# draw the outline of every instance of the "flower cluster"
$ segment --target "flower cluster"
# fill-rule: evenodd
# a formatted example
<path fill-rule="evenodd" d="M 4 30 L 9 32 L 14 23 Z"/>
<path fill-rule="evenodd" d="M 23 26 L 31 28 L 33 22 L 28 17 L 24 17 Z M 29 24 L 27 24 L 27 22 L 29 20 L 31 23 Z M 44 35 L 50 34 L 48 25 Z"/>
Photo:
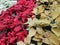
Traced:
<path fill-rule="evenodd" d="M 28 22 L 25 24 L 29 24 L 27 30 L 28 30 L 28 34 L 23 43 L 24 44 L 25 42 L 26 45 L 30 44 L 28 45 L 60 45 L 60 2 L 59 4 L 60 1 L 58 0 L 36 0 L 36 2 L 37 6 L 34 8 L 32 12 L 35 14 L 32 16 L 33 18 L 34 19 L 28 18 Z M 19 42 L 18 43 L 19 45 Z M 21 43 L 21 42 L 20 41 L 20 43 Z"/>
<path fill-rule="evenodd" d="M 35 1 L 36 0 L 17 0 L 17 4 L 16 4 L 9 8 L 5 11 L 2 11 L 0 15 L 0 45 L 15 45 L 16 42 L 21 40 L 24 41 L 24 39 L 27 35 L 28 34 L 26 30 L 27 26 L 28 25 L 23 23 L 27 22 L 27 18 L 28 18 L 32 17 L 33 13 L 32 12 L 33 8 L 36 6 Z"/>
<path fill-rule="evenodd" d="M 2 10 L 6 11 L 7 9 L 17 3 L 17 0 L 13 1 L 15 0 L 3 0 L 5 1 L 1 0 L 0 1 L 0 14 Z"/>

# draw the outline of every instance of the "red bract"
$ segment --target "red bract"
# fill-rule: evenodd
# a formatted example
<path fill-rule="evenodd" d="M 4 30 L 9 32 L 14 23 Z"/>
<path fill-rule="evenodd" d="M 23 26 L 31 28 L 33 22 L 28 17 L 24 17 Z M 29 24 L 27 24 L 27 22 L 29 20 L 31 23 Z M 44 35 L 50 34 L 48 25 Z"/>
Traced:
<path fill-rule="evenodd" d="M 14 28 L 14 31 L 17 32 L 22 29 L 20 28 L 22 27 L 18 26 Z"/>
<path fill-rule="evenodd" d="M 27 18 L 31 18 L 33 14 L 32 11 L 35 6 L 36 6 L 35 1 L 36 0 L 17 0 L 17 3 L 18 4 L 14 5 L 5 11 L 2 11 L 0 15 L 0 32 L 2 32 L 0 35 L 0 45 L 14 45 L 14 43 L 21 40 L 24 41 L 24 39 L 27 35 L 28 34 L 26 28 L 28 26 L 23 23 L 27 22 Z"/>

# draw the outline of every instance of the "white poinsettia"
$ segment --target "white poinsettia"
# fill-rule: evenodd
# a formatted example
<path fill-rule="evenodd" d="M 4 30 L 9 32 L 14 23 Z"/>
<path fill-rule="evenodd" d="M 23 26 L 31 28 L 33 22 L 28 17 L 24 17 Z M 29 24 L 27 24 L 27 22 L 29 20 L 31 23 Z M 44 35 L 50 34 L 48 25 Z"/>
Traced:
<path fill-rule="evenodd" d="M 16 1 L 18 0 L 12 1 L 14 0 L 0 0 L 0 13 L 3 9 L 4 11 L 18 2 Z"/>

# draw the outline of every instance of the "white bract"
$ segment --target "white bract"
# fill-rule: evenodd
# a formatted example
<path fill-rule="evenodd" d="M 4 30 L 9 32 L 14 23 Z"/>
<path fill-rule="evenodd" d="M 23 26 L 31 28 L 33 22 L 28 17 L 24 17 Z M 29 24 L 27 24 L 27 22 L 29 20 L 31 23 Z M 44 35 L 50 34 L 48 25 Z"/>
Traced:
<path fill-rule="evenodd" d="M 17 3 L 17 0 L 13 1 L 14 0 L 0 0 L 0 14 L 2 10 L 6 11 L 7 9 Z"/>

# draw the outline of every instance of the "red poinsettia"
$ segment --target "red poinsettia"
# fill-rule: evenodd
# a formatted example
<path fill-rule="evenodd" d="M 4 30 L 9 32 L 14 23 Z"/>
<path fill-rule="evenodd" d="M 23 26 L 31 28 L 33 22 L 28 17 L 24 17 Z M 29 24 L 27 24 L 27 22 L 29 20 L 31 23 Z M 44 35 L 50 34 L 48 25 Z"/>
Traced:
<path fill-rule="evenodd" d="M 21 40 L 24 41 L 24 39 L 27 35 L 28 34 L 26 30 L 27 25 L 23 24 L 26 22 L 27 22 L 27 18 L 28 18 L 32 17 L 33 13 L 32 12 L 33 8 L 36 6 L 35 1 L 36 0 L 17 0 L 17 4 L 12 6 L 13 7 L 8 8 L 6 11 L 2 11 L 0 15 L 0 33 L 1 31 L 0 38 L 0 45 L 14 45 L 15 43 L 16 42 Z"/>

